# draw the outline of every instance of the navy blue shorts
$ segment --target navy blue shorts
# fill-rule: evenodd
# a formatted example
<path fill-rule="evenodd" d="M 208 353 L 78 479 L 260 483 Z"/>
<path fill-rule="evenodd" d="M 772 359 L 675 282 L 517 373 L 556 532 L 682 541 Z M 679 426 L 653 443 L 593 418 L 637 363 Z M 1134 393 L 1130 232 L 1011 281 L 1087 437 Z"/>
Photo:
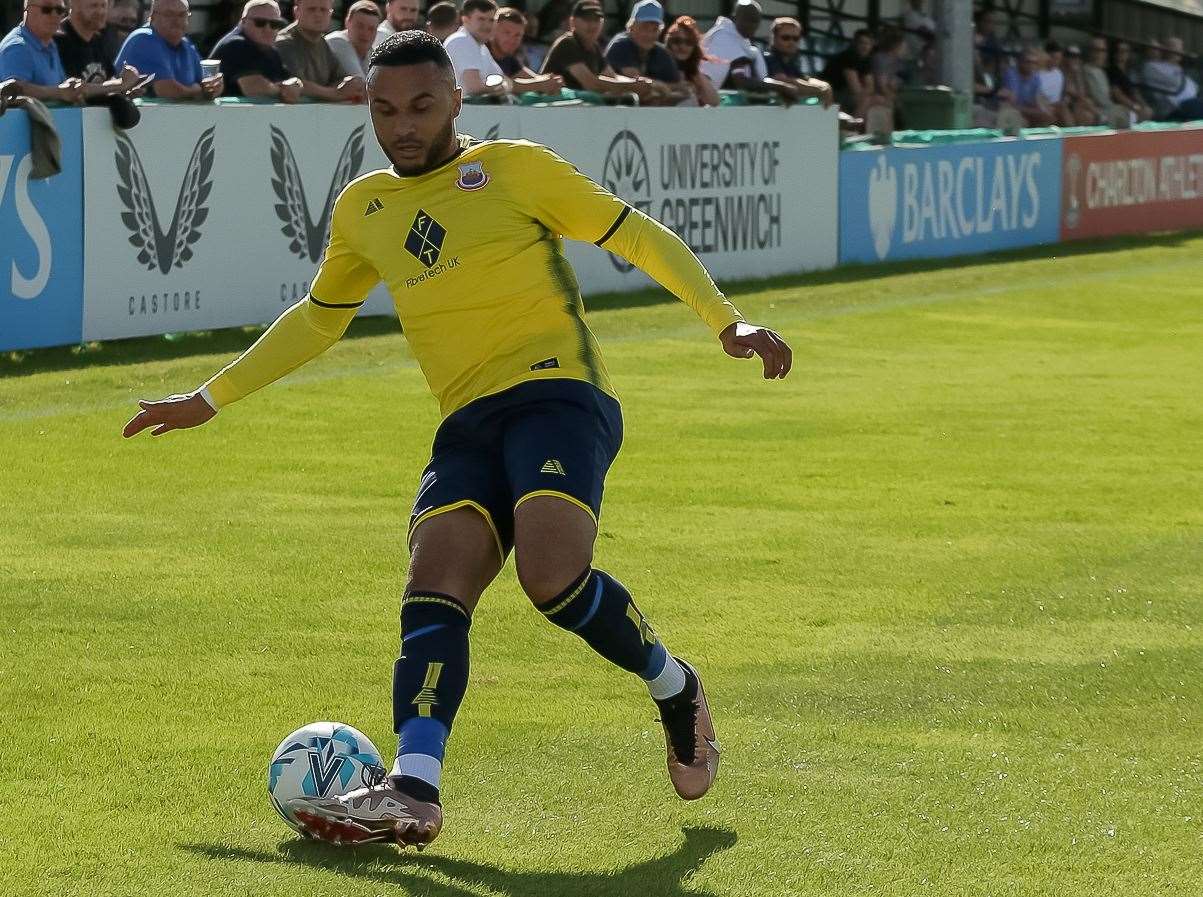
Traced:
<path fill-rule="evenodd" d="M 600 514 L 605 475 L 622 445 L 623 428 L 620 406 L 615 399 L 588 382 L 563 377 L 524 382 L 495 394 L 476 399 L 447 417 L 436 431 L 430 462 L 424 470 L 410 520 L 410 535 L 421 521 L 456 508 L 470 506 L 482 512 L 491 526 L 503 560 L 514 544 L 514 509 L 525 499 L 539 495 L 557 495 L 585 509 L 597 520 Z"/>

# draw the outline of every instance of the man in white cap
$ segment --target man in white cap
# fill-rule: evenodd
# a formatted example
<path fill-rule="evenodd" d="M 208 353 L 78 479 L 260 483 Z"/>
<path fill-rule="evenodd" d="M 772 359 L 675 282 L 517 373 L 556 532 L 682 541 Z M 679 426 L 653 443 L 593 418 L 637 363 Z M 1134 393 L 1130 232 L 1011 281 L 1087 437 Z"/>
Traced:
<path fill-rule="evenodd" d="M 616 73 L 631 78 L 647 78 L 653 82 L 653 91 L 645 101 L 649 104 L 674 105 L 691 95 L 691 89 L 682 77 L 676 62 L 659 39 L 664 19 L 664 11 L 658 0 L 640 0 L 633 8 L 626 30 L 613 38 L 605 50 L 605 60 Z"/>
<path fill-rule="evenodd" d="M 753 40 L 762 22 L 761 6 L 755 0 L 737 0 L 731 18 L 720 16 L 703 38 L 702 48 L 708 58 L 703 60 L 700 68 L 719 88 L 761 92 L 773 91 L 788 103 L 814 96 L 819 97 L 825 106 L 830 103 L 830 86 L 816 79 L 774 78 L 769 76 L 763 53 Z"/>

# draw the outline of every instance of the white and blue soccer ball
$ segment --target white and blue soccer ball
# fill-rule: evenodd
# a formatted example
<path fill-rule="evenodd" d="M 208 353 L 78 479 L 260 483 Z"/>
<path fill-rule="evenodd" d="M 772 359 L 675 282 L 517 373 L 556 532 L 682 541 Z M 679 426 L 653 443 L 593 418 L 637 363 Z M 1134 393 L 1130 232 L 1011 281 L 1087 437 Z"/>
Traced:
<path fill-rule="evenodd" d="M 356 789 L 381 783 L 387 773 L 378 750 L 366 736 L 351 726 L 336 722 L 315 722 L 297 730 L 283 740 L 273 754 L 268 771 L 268 795 L 272 806 L 290 827 L 303 834 L 302 828 L 293 815 L 288 802 L 299 797 L 338 797 Z"/>

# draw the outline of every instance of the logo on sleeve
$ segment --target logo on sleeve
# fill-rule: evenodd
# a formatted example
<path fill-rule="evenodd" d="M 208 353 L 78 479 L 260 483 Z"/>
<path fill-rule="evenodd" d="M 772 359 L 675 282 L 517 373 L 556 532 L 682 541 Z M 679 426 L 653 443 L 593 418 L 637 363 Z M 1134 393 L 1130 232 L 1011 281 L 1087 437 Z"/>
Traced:
<path fill-rule="evenodd" d="M 420 208 L 412 224 L 403 247 L 426 268 L 433 267 L 438 261 L 446 234 L 446 229 Z"/>
<path fill-rule="evenodd" d="M 458 166 L 459 174 L 456 185 L 459 189 L 467 191 L 474 191 L 482 188 L 489 183 L 490 178 L 484 170 L 481 162 L 470 162 Z"/>

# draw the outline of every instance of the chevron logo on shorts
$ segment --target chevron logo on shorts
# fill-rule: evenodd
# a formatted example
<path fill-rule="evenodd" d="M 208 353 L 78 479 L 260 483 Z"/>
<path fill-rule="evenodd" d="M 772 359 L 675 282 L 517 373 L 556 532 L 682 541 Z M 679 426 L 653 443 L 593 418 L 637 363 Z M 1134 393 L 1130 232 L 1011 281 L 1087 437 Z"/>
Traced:
<path fill-rule="evenodd" d="M 541 468 L 541 473 L 548 474 L 557 474 L 562 476 L 566 476 L 565 470 L 560 462 L 554 459 L 550 459 L 545 461 Z"/>

